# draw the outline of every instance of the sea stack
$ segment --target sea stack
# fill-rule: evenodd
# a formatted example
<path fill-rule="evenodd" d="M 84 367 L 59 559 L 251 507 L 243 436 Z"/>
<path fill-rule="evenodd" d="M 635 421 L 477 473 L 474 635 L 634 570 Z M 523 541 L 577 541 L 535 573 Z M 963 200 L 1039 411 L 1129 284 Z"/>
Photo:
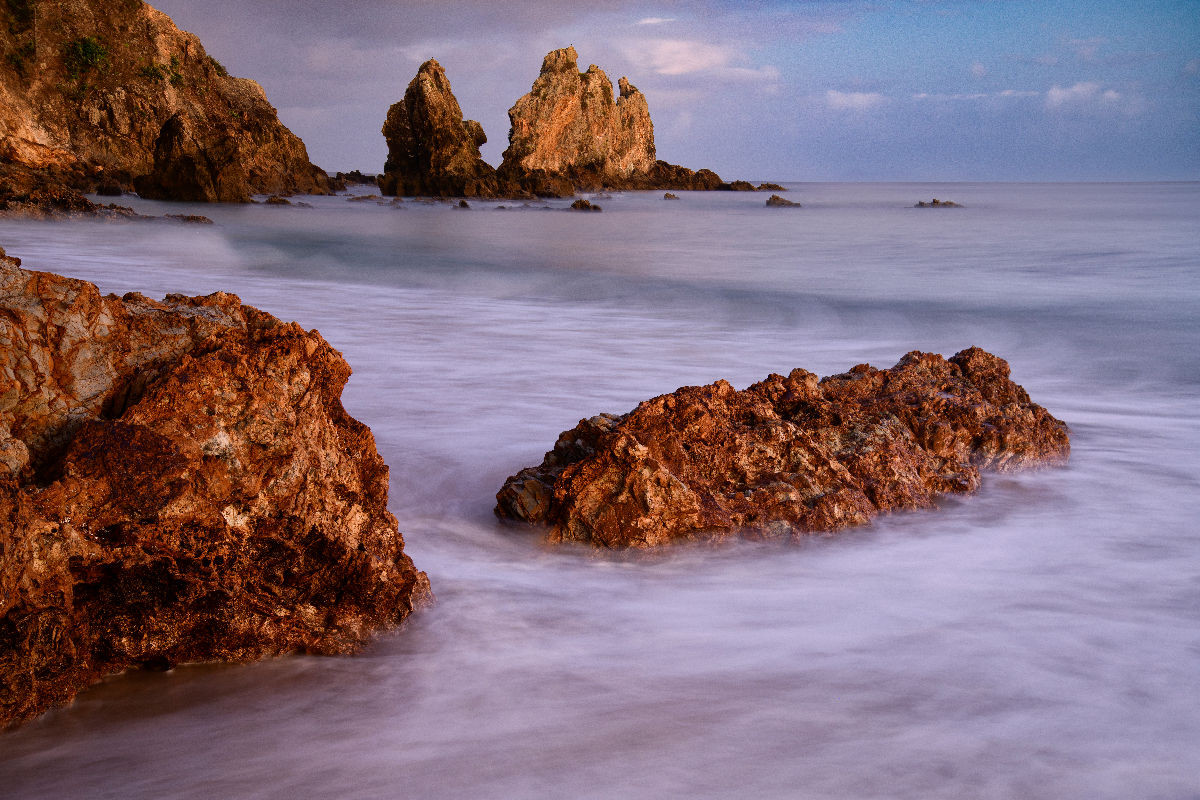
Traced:
<path fill-rule="evenodd" d="M 609 189 L 716 189 L 721 183 L 719 176 L 707 170 L 696 172 L 656 160 L 654 130 L 645 96 L 623 76 L 618 82 L 619 94 L 615 99 L 611 81 L 600 67 L 592 65 L 584 72 L 578 71 L 577 52 L 572 46 L 547 53 L 531 91 L 518 100 L 509 111 L 510 124 L 509 143 L 499 170 L 502 181 L 521 190 L 543 196 L 569 196 L 578 191 Z"/>
<path fill-rule="evenodd" d="M 0 162 L 41 172 L 51 184 L 82 191 L 136 189 L 146 197 L 200 201 L 248 201 L 252 194 L 328 193 L 332 187 L 328 175 L 310 162 L 303 142 L 281 123 L 258 83 L 229 75 L 193 35 L 179 30 L 167 16 L 139 0 L 73 0 L 69 3 L 23 0 L 0 6 Z"/>
<path fill-rule="evenodd" d="M 0 728 L 63 704 L 103 676 L 139 666 L 157 670 L 195 661 L 242 661 L 291 652 L 332 654 L 355 651 L 377 630 L 394 626 L 431 595 L 426 575 L 415 568 L 387 505 L 388 474 L 369 429 L 346 413 L 339 398 L 351 368 L 320 335 L 243 304 L 229 293 L 151 300 L 137 293 L 102 296 L 92 283 L 25 269 L 0 253 L 0 450 Z"/>
<path fill-rule="evenodd" d="M 379 185 L 382 194 L 469 197 L 493 197 L 499 193 L 495 169 L 481 159 L 479 147 L 488 140 L 479 122 L 465 119 L 443 68 L 435 59 L 424 62 L 408 86 L 403 99 L 390 106 L 382 131 L 388 146 L 388 158 Z"/>
<path fill-rule="evenodd" d="M 723 380 L 708 386 L 687 387 L 644 402 L 625 415 L 600 414 L 561 434 L 541 464 L 510 477 L 497 495 L 497 515 L 547 526 L 550 540 L 584 542 L 601 548 L 651 547 L 684 541 L 709 541 L 730 537 L 791 538 L 863 524 L 884 511 L 931 507 L 940 494 L 973 492 L 980 484 L 980 469 L 1009 470 L 1067 460 L 1070 449 L 1067 426 L 1031 400 L 1025 390 L 1010 380 L 1007 362 L 978 348 L 969 348 L 948 359 L 936 354 L 911 352 L 891 369 L 879 370 L 862 363 L 846 373 L 821 379 L 802 369 L 770 377 L 740 392 Z"/>

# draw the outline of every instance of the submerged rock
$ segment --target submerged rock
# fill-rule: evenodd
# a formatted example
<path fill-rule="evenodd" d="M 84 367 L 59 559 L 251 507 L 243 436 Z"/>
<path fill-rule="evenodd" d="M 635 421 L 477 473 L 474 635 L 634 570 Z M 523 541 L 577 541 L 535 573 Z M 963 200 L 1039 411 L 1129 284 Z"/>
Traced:
<path fill-rule="evenodd" d="M 789 200 L 778 195 L 772 194 L 764 204 L 768 207 L 801 207 L 800 203 Z"/>
<path fill-rule="evenodd" d="M 572 210 L 581 211 L 594 211 L 598 212 L 603 210 L 600 206 L 592 203 L 589 200 L 581 198 L 573 202 L 570 207 Z"/>
<path fill-rule="evenodd" d="M 930 202 L 920 201 L 913 207 L 924 208 L 931 208 L 935 207 L 948 208 L 960 208 L 961 205 L 952 201 L 940 201 L 934 197 Z"/>
<path fill-rule="evenodd" d="M 488 141 L 479 122 L 465 119 L 444 70 L 435 59 L 424 62 L 408 86 L 403 99 L 391 106 L 382 130 L 389 152 L 384 171 L 377 184 L 384 195 L 429 195 L 465 197 L 492 197 L 498 194 L 496 170 L 481 159 L 480 146 Z"/>
<path fill-rule="evenodd" d="M 497 495 L 499 516 L 548 526 L 551 541 L 579 541 L 602 547 L 651 547 L 680 541 L 721 539 L 732 536 L 790 537 L 862 524 L 883 511 L 931 507 L 939 494 L 972 492 L 980 484 L 980 469 L 1012 470 L 1037 464 L 1065 462 L 1069 455 L 1068 427 L 1030 400 L 1026 392 L 1010 380 L 1007 362 L 978 348 L 969 348 L 949 359 L 913 351 L 888 371 L 860 364 L 847 373 L 823 378 L 798 368 L 785 377 L 776 374 L 740 392 L 723 380 L 709 386 L 689 387 L 644 402 L 626 415 L 600 414 L 561 434 L 540 465 L 511 476 Z"/>
<path fill-rule="evenodd" d="M 290 652 L 343 653 L 357 649 L 378 629 L 396 625 L 429 594 L 427 577 L 413 566 L 387 505 L 388 471 L 367 428 L 344 412 L 339 398 L 351 369 L 320 335 L 240 303 L 235 295 L 170 296 L 159 302 L 135 293 L 103 297 L 91 283 L 24 269 L 0 251 L 0 604 L 0 725 L 19 721 L 65 703 L 102 676 L 138 666 L 160 668 L 193 661 L 241 661 Z"/>
<path fill-rule="evenodd" d="M 329 177 L 309 161 L 304 144 L 280 122 L 259 84 L 232 76 L 207 53 L 196 36 L 179 30 L 168 17 L 139 0 L 11 0 L 0 9 L 0 125 L 0 161 L 74 173 L 70 188 L 82 191 L 136 187 L 145 196 L 163 199 L 247 201 L 252 194 L 328 193 Z"/>

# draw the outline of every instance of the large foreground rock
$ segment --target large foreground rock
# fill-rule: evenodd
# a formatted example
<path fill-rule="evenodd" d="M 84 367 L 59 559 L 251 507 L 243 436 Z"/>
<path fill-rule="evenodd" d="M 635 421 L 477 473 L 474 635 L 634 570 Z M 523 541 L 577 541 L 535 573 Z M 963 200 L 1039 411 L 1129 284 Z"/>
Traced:
<path fill-rule="evenodd" d="M 324 193 L 332 189 L 328 176 L 309 161 L 303 142 L 282 125 L 259 84 L 232 76 L 208 54 L 195 36 L 179 30 L 167 16 L 138 0 L 14 0 L 0 5 L 0 160 L 85 177 L 69 187 L 89 191 L 108 182 L 155 198 L 212 201 L 246 201 L 251 194 Z"/>
<path fill-rule="evenodd" d="M 478 196 L 493 197 L 499 193 L 495 169 L 482 160 L 479 147 L 488 141 L 479 122 L 464 119 L 444 70 L 435 59 L 424 62 L 408 86 L 403 99 L 391 106 L 382 130 L 388 145 L 389 154 L 379 186 L 384 195 L 412 195 L 474 197 Z"/>
<path fill-rule="evenodd" d="M 396 625 L 429 594 L 428 580 L 405 555 L 396 522 L 387 510 L 388 473 L 368 429 L 345 413 L 339 398 L 351 369 L 320 335 L 240 303 L 230 294 L 151 300 L 137 294 L 103 297 L 91 283 L 24 269 L 0 252 L 0 724 L 18 721 L 64 703 L 101 676 L 141 665 L 158 669 L 182 662 L 251 659 L 288 652 L 345 653 L 362 645 L 374 630 Z"/>
<path fill-rule="evenodd" d="M 509 478 L 498 494 L 497 515 L 550 526 L 551 541 L 579 541 L 605 547 L 650 547 L 685 540 L 709 540 L 735 535 L 782 537 L 863 524 L 882 511 L 931 507 L 939 494 L 972 492 L 980 483 L 980 469 L 1012 470 L 1035 464 L 1064 462 L 1070 453 L 1067 426 L 1030 400 L 1026 392 L 1010 380 L 1007 362 L 976 347 L 949 358 L 913 351 L 888 371 L 859 364 L 848 373 L 822 378 L 801 369 L 769 378 L 740 392 L 724 381 L 701 387 L 688 387 L 644 402 L 627 414 L 594 416 L 561 435 L 540 466 L 528 468 Z"/>

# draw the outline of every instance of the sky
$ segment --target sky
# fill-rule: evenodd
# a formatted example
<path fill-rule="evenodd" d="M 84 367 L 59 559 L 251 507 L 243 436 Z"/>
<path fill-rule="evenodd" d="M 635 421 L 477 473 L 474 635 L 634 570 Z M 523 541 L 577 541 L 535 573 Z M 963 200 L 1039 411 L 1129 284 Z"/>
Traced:
<path fill-rule="evenodd" d="M 482 156 L 496 166 L 507 143 L 508 108 L 530 89 L 546 51 L 575 45 L 582 70 L 594 62 L 614 81 L 625 75 L 649 100 L 659 158 L 696 169 L 710 167 L 728 180 L 821 181 L 1015 181 L 1200 180 L 1200 0 L 822 0 L 782 2 L 567 0 L 498 2 L 488 0 L 150 0 L 203 43 L 233 74 L 259 81 L 286 125 L 303 138 L 314 162 L 331 171 L 381 172 L 387 149 L 379 128 L 423 60 L 438 58 L 467 117 L 480 121 L 489 137 Z"/>

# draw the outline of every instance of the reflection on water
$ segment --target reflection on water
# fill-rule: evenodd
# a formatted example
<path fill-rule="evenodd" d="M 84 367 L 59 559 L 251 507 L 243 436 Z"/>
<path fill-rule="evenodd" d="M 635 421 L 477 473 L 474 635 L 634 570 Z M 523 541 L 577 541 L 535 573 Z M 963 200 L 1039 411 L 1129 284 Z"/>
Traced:
<path fill-rule="evenodd" d="M 356 658 L 287 658 L 248 666 L 197 666 L 110 679 L 74 705 L 0 738 L 0 782 L 7 796 L 677 797 L 1176 798 L 1195 796 L 1200 765 L 1200 573 L 1197 380 L 1200 362 L 1200 249 L 1195 236 L 1200 186 L 801 185 L 793 194 L 804 210 L 766 210 L 758 195 L 688 195 L 678 204 L 645 193 L 614 196 L 600 215 L 409 206 L 393 209 L 323 197 L 315 208 L 205 208 L 219 224 L 209 229 L 0 223 L 0 245 L 37 267 L 95 280 L 105 291 L 234 291 L 253 304 L 322 331 L 356 369 L 344 398 L 349 411 L 370 425 L 392 470 L 392 504 L 417 565 L 429 572 L 440 603 Z M 723 377 L 740 386 L 799 365 L 825 375 L 864 361 L 888 367 L 910 348 L 950 353 L 975 344 L 1009 358 L 1017 381 L 1073 428 L 1073 461 L 1063 469 L 987 477 L 981 493 L 795 548 L 749 543 L 625 557 L 543 546 L 535 534 L 494 521 L 492 496 L 507 474 L 538 460 L 560 431 L 599 411 L 623 412 L 650 395 Z M 966 209 L 911 210 L 916 198 L 947 195 Z"/>

